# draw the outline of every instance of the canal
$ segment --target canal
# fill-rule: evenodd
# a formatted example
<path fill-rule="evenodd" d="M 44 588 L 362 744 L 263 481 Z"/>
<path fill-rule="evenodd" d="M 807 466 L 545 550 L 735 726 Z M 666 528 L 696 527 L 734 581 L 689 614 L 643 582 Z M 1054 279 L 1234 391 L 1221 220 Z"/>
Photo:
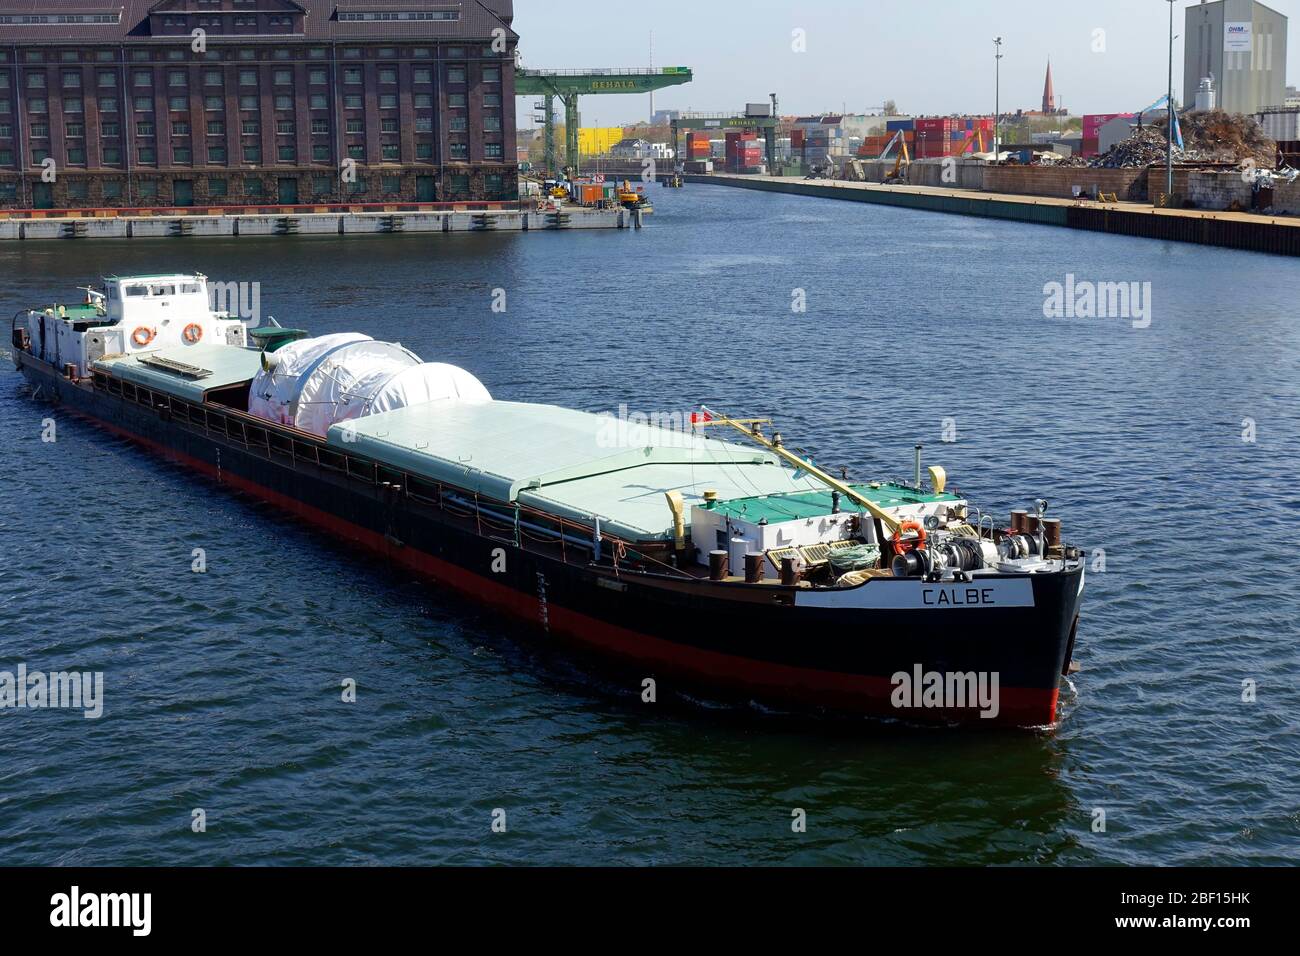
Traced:
<path fill-rule="evenodd" d="M 357 329 L 473 371 L 500 398 L 646 413 L 687 412 L 699 404 L 776 417 L 789 442 L 859 478 L 909 476 L 915 443 L 984 509 L 1003 515 L 1041 495 L 1091 561 L 1077 659 L 1054 734 L 983 734 L 791 720 L 709 700 L 642 705 L 636 684 L 557 650 L 484 610 L 443 596 L 285 519 L 56 412 L 57 442 L 40 440 L 49 407 L 32 402 L 15 373 L 0 373 L 0 668 L 104 670 L 105 716 L 45 710 L 0 713 L 0 836 L 9 863 L 145 864 L 540 863 L 820 864 L 1293 862 L 1300 839 L 1296 526 L 1300 519 L 1300 359 L 1295 266 L 1280 257 L 693 184 L 682 191 L 653 188 L 657 211 L 641 232 L 20 243 L 0 245 L 0 299 L 9 312 L 61 298 L 103 274 L 200 270 L 217 281 L 255 283 L 262 316 L 319 333 Z M 1051 282 L 1075 290 L 1132 282 L 1128 316 L 1052 318 Z M 189 572 L 194 548 L 205 550 L 208 574 Z M 356 703 L 340 701 L 342 680 L 356 680 Z M 495 808 L 506 809 L 508 832 L 491 832 Z M 794 809 L 807 811 L 807 833 L 791 832 Z M 206 833 L 192 832 L 193 810 L 205 810 Z"/>

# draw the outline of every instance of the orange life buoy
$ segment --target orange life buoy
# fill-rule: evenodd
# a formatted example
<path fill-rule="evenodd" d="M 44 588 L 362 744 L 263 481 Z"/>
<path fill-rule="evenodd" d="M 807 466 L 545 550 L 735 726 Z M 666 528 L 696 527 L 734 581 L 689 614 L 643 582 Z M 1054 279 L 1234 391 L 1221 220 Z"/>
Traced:
<path fill-rule="evenodd" d="M 131 338 L 134 344 L 139 347 L 144 347 L 151 343 L 155 336 L 155 332 L 151 329 L 142 326 L 137 328 L 132 334 Z"/>
<path fill-rule="evenodd" d="M 185 342 L 191 344 L 196 344 L 203 338 L 203 330 L 201 326 L 195 323 L 191 323 L 184 328 L 182 335 Z"/>
<path fill-rule="evenodd" d="M 920 522 L 912 521 L 905 521 L 900 524 L 893 537 L 893 542 L 897 553 L 913 549 L 924 550 L 927 542 L 927 533 L 924 527 Z M 917 531 L 917 541 L 904 544 L 903 536 L 906 531 Z"/>

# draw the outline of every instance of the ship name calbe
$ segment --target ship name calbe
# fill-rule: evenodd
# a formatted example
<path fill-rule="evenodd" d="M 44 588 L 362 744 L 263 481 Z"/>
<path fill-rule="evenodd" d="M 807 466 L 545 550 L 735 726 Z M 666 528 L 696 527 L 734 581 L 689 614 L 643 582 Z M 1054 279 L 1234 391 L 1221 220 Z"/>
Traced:
<path fill-rule="evenodd" d="M 1035 607 L 1032 583 L 1027 577 L 999 579 L 978 577 L 970 582 L 927 583 L 915 580 L 897 579 L 877 579 L 855 589 L 823 592 L 799 592 L 796 597 L 796 606 L 834 608 L 897 609 L 957 609 Z"/>

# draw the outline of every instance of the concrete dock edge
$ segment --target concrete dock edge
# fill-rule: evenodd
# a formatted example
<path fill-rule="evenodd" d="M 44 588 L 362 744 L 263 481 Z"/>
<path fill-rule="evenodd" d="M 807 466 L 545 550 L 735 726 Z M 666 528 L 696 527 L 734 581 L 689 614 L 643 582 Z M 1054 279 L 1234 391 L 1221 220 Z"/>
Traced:
<path fill-rule="evenodd" d="M 1300 220 L 1235 213 L 1158 209 L 1135 203 L 1104 204 L 1056 199 L 910 186 L 898 187 L 856 183 L 749 176 L 686 175 L 686 182 L 891 206 L 933 212 L 1016 221 L 1134 237 L 1192 243 L 1280 255 L 1300 256 Z"/>

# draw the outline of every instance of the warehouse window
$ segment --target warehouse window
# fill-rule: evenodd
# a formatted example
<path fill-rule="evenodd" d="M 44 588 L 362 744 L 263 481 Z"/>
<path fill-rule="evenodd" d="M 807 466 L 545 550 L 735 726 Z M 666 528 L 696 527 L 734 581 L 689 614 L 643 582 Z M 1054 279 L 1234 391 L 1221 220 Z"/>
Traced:
<path fill-rule="evenodd" d="M 457 21 L 461 18 L 458 10 L 436 10 L 434 11 L 390 11 L 368 12 L 338 12 L 338 18 L 339 22 L 375 22 L 398 21 Z"/>

